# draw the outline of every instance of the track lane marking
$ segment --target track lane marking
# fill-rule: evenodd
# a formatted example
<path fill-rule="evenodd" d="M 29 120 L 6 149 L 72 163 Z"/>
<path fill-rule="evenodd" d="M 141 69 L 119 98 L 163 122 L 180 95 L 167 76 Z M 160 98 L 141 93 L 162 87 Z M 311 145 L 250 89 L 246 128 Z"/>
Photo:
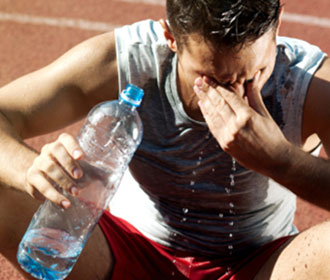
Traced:
<path fill-rule="evenodd" d="M 328 28 L 330 28 L 330 19 L 328 18 L 319 17 L 301 14 L 291 13 L 286 13 L 284 12 L 282 16 L 282 20 L 287 22 L 291 22 L 298 23 L 303 25 L 316 26 Z"/>
<path fill-rule="evenodd" d="M 15 13 L 6 13 L 0 12 L 0 21 L 5 21 L 25 24 L 40 25 L 44 25 L 49 26 L 71 28 L 84 30 L 99 31 L 108 31 L 112 30 L 118 26 L 105 22 L 99 22 L 80 19 L 66 18 L 44 17 L 25 14 Z"/>
<path fill-rule="evenodd" d="M 26 14 L 16 13 L 8 13 L 0 12 L 0 21 L 5 21 L 26 24 L 45 25 L 57 27 L 73 28 L 77 29 L 86 30 L 99 31 L 104 32 L 115 29 L 118 26 L 107 22 L 100 22 L 81 19 L 48 17 L 38 16 Z M 312 26 L 316 26 L 324 28 L 330 28 L 330 18 L 325 18 L 293 13 L 284 13 L 282 19 L 285 22 L 289 22 L 298 23 L 304 25 Z M 158 5 L 160 0 L 148 0 L 143 0 L 144 3 L 149 3 L 156 4 L 157 1 Z M 136 3 L 136 0 L 122 0 L 122 2 L 132 2 Z"/>
<path fill-rule="evenodd" d="M 120 0 L 120 2 L 133 3 L 137 3 L 135 4 L 142 3 L 156 5 L 161 6 L 165 6 L 166 4 L 166 0 Z"/>

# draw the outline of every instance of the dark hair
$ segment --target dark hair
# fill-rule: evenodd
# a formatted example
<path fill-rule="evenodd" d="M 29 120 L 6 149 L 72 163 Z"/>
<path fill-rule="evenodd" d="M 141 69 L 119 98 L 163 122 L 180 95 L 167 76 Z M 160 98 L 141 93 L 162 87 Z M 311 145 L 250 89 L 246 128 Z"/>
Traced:
<path fill-rule="evenodd" d="M 187 36 L 194 34 L 201 35 L 204 40 L 211 43 L 214 46 L 234 47 L 241 46 L 254 41 L 267 32 L 271 28 L 276 26 L 278 22 L 280 11 L 280 0 L 167 0 L 167 15 L 171 31 L 178 42 L 178 48 L 180 49 L 182 44 L 186 43 Z"/>

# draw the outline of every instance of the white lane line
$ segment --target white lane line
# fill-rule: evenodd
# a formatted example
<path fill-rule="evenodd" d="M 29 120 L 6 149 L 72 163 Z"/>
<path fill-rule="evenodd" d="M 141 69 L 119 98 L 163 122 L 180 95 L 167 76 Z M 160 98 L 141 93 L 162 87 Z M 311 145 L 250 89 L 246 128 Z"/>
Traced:
<path fill-rule="evenodd" d="M 164 6 L 166 5 L 166 0 L 121 0 L 120 2 L 134 3 L 139 4 L 137 3 L 142 3 L 155 5 Z"/>
<path fill-rule="evenodd" d="M 99 22 L 80 19 L 46 17 L 30 15 L 26 14 L 14 13 L 8 13 L 0 12 L 0 21 L 9 21 L 18 23 L 29 24 L 46 25 L 58 27 L 62 27 L 79 29 L 105 32 L 113 29 L 118 26 L 105 22 Z M 330 18 L 325 18 L 293 13 L 284 13 L 282 19 L 286 22 L 292 22 L 310 26 L 316 26 L 330 29 Z M 159 5 L 159 0 L 143 0 L 142 2 L 146 2 Z M 134 0 L 120 0 L 123 2 L 137 2 Z"/>
<path fill-rule="evenodd" d="M 329 18 L 325 18 L 312 16 L 300 14 L 292 13 L 286 13 L 284 12 L 282 17 L 283 21 L 290 22 L 292 22 L 306 25 L 323 27 L 328 28 L 330 28 L 330 20 Z"/>
<path fill-rule="evenodd" d="M 329 18 L 325 18 L 313 16 L 308 16 L 310 15 L 292 13 L 284 12 L 283 17 L 282 15 L 282 20 L 286 22 L 292 22 L 307 25 L 314 26 L 318 26 L 328 28 L 330 28 L 330 20 Z M 164 6 L 166 5 L 166 0 L 120 0 L 120 2 L 137 3 L 135 4 L 142 3 L 151 4 L 155 5 Z"/>
<path fill-rule="evenodd" d="M 28 24 L 45 25 L 59 27 L 72 28 L 85 30 L 100 31 L 104 32 L 112 30 L 117 26 L 104 22 L 98 22 L 85 20 L 81 19 L 63 18 L 44 17 L 38 16 L 34 16 L 26 14 L 12 13 L 6 13 L 0 12 L 0 21 L 9 21 L 19 23 Z"/>
<path fill-rule="evenodd" d="M 315 16 L 311 16 L 303 14 L 284 12 L 282 19 L 285 22 L 292 22 L 306 25 L 323 27 L 328 28 L 330 28 L 330 19 L 328 18 L 317 17 Z M 120 0 L 120 2 L 137 3 L 135 4 L 142 3 L 151 4 L 155 5 L 164 6 L 166 5 L 166 0 Z"/>

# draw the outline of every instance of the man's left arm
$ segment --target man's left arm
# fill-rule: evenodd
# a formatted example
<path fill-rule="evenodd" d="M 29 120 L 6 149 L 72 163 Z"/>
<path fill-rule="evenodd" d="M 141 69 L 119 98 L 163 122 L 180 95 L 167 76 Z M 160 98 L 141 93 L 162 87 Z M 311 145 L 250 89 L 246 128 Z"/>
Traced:
<path fill-rule="evenodd" d="M 306 98 L 304 109 L 303 121 L 302 134 L 302 141 L 305 142 L 311 135 L 315 133 L 320 138 L 327 153 L 330 157 L 330 59 L 326 58 L 323 63 L 319 69 L 315 74 L 311 82 Z"/>
<path fill-rule="evenodd" d="M 214 83 L 206 77 L 197 79 L 194 88 L 200 100 L 199 105 L 210 130 L 219 143 L 223 150 L 235 158 L 241 165 L 270 177 L 302 198 L 330 211 L 330 161 L 316 157 L 304 151 L 287 140 L 280 129 L 270 115 L 265 107 L 261 97 L 260 90 L 257 86 L 258 74 L 252 83 L 245 85 L 246 95 L 245 100 L 234 92 Z M 330 153 L 330 60 L 326 59 L 312 79 L 306 99 L 303 118 L 302 141 L 306 140 L 309 136 L 315 133 L 319 136 L 328 154 Z"/>

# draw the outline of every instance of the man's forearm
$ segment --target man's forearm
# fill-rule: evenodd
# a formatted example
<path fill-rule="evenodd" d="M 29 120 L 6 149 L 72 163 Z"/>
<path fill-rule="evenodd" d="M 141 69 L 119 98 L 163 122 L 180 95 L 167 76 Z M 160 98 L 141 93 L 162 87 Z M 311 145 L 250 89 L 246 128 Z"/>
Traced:
<path fill-rule="evenodd" d="M 0 160 L 0 185 L 6 185 L 17 189 L 24 190 L 25 176 L 26 171 L 31 165 L 38 153 L 31 148 L 26 145 L 19 137 L 15 131 L 4 117 L 0 114 L 0 151 L 1 155 Z"/>
<path fill-rule="evenodd" d="M 299 148 L 292 145 L 288 152 L 287 156 L 288 164 L 284 164 L 282 168 L 278 168 L 271 171 L 267 175 L 282 185 L 289 189 L 298 196 L 312 203 L 330 211 L 330 162 L 325 159 L 316 157 L 303 151 Z"/>

